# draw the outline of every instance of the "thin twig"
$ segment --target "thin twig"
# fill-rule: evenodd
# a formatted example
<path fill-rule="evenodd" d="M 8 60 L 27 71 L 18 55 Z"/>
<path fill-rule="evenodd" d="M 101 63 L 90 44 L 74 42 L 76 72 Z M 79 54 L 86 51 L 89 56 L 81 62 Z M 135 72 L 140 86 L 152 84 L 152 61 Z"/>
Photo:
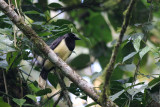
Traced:
<path fill-rule="evenodd" d="M 46 24 L 59 15 L 65 11 L 62 11 L 60 12 L 48 20 L 47 21 L 44 25 Z"/>
<path fill-rule="evenodd" d="M 142 74 L 139 72 L 139 68 L 141 59 L 139 59 L 137 64 L 136 67 L 136 68 L 133 80 L 132 85 L 134 85 L 138 74 L 138 73 Z M 153 2 L 151 1 L 149 13 L 148 18 L 148 24 L 150 21 L 152 10 L 152 6 Z M 143 31 L 145 35 L 149 35 L 148 34 L 148 31 L 147 33 L 144 29 Z M 146 43 L 147 39 L 145 39 L 144 42 Z M 145 36 L 147 37 L 149 36 Z M 144 45 L 146 46 L 146 44 Z"/>
<path fill-rule="evenodd" d="M 139 71 L 140 59 L 139 59 L 137 64 L 136 67 L 135 73 L 133 79 L 132 85 L 134 85 L 137 77 L 137 75 Z"/>
<path fill-rule="evenodd" d="M 62 90 L 61 90 L 57 92 L 47 99 L 47 101 L 46 101 L 42 104 L 40 105 L 42 106 L 46 104 L 50 99 L 62 92 Z"/>
<path fill-rule="evenodd" d="M 63 92 L 62 91 L 59 97 L 55 103 L 54 103 L 53 107 L 56 107 L 60 100 L 63 96 Z"/>
<path fill-rule="evenodd" d="M 34 61 L 31 68 L 28 76 L 26 80 L 28 81 L 31 73 L 35 64 L 36 60 L 34 60 Z"/>
<path fill-rule="evenodd" d="M 21 87 L 20 85 L 20 89 L 21 91 L 20 94 L 22 98 L 23 96 L 23 82 L 20 76 L 19 78 Z"/>
<path fill-rule="evenodd" d="M 19 71 L 24 82 L 25 81 L 26 82 L 21 70 L 19 69 L 18 68 L 18 73 Z"/>
<path fill-rule="evenodd" d="M 13 97 L 8 94 L 4 93 L 5 92 L 0 91 L 0 94 L 2 94 L 6 96 L 11 99 L 13 99 Z"/>
<path fill-rule="evenodd" d="M 3 69 L 3 76 L 5 89 L 6 94 L 8 95 L 8 91 L 6 78 L 5 71 Z M 7 98 L 8 104 L 10 104 L 10 101 L 8 97 Z"/>
<path fill-rule="evenodd" d="M 60 10 L 63 11 L 70 11 L 78 9 L 90 9 L 96 12 L 106 11 L 110 8 L 103 7 L 103 9 L 100 5 L 104 2 L 99 2 L 91 1 L 93 2 L 84 3 L 76 4 L 66 7 L 55 8 L 49 7 L 49 9 L 56 11 Z"/>
<path fill-rule="evenodd" d="M 151 0 L 150 7 L 148 19 L 148 22 L 150 22 L 151 15 L 152 11 L 153 2 Z"/>
<path fill-rule="evenodd" d="M 10 0 L 8 0 L 9 7 L 10 5 L 11 7 L 11 4 Z"/>
<path fill-rule="evenodd" d="M 108 86 L 109 88 L 108 84 L 109 86 L 109 81 L 110 79 L 114 68 L 115 62 L 119 48 L 122 42 L 122 37 L 123 39 L 124 33 L 125 33 L 130 20 L 131 14 L 134 6 L 137 0 L 131 0 L 131 2 L 130 2 L 128 7 L 125 12 L 126 12 L 122 26 L 122 27 L 119 37 L 118 41 L 113 51 L 110 61 L 108 65 L 105 69 L 106 72 L 105 77 L 103 88 L 102 97 L 101 95 L 102 101 L 102 106 L 105 107 L 109 106 L 111 104 L 107 104 L 107 101 L 106 90 L 109 89 Z"/>
<path fill-rule="evenodd" d="M 70 107 L 72 107 L 72 103 L 69 95 L 64 81 L 64 76 L 61 74 L 59 73 L 61 73 L 59 69 L 58 73 L 56 70 L 55 73 L 57 76 L 59 81 L 60 87 L 61 87 L 63 91 L 62 90 L 63 94 L 63 95 L 66 101 L 67 101 L 67 105 Z"/>
<path fill-rule="evenodd" d="M 17 4 L 17 0 L 15 0 L 15 2 L 16 8 L 20 18 L 21 18 L 21 13 L 20 15 L 19 9 Z"/>
<path fill-rule="evenodd" d="M 14 41 L 14 46 L 17 47 L 16 42 L 17 44 L 16 32 L 16 25 L 13 25 L 13 29 Z"/>

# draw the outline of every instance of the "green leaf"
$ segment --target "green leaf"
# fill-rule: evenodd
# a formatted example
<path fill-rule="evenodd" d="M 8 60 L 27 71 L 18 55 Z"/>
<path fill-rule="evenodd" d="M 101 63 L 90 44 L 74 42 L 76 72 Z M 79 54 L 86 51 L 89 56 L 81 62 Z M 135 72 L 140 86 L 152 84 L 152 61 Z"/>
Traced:
<path fill-rule="evenodd" d="M 136 65 L 134 64 L 126 64 L 122 65 L 119 65 L 119 68 L 124 71 L 135 71 L 136 69 Z"/>
<path fill-rule="evenodd" d="M 139 88 L 128 88 L 127 92 L 132 96 L 132 98 L 138 93 L 142 91 L 147 88 L 148 85 L 144 85 Z"/>
<path fill-rule="evenodd" d="M 57 20 L 52 22 L 52 25 L 56 26 L 60 26 L 65 25 L 73 24 L 71 21 L 63 19 L 59 19 Z"/>
<path fill-rule="evenodd" d="M 37 92 L 40 90 L 38 87 L 35 87 L 38 85 L 37 81 L 33 81 L 35 82 L 29 84 L 29 86 L 33 92 L 34 90 L 35 94 Z"/>
<path fill-rule="evenodd" d="M 122 90 L 120 91 L 115 94 L 111 96 L 109 96 L 109 99 L 113 101 L 117 99 L 118 97 L 119 99 L 119 96 L 123 94 L 125 91 L 126 90 Z"/>
<path fill-rule="evenodd" d="M 37 96 L 40 96 L 45 95 L 52 92 L 53 91 L 49 88 L 45 88 L 47 89 L 40 90 L 37 92 L 36 93 Z"/>
<path fill-rule="evenodd" d="M 11 107 L 8 103 L 4 102 L 2 97 L 0 97 L 0 107 Z"/>
<path fill-rule="evenodd" d="M 12 68 L 16 68 L 22 59 L 22 58 L 21 54 L 17 51 L 13 52 L 9 52 L 7 55 L 7 61 L 9 66 L 8 66 L 7 70 L 11 69 Z"/>
<path fill-rule="evenodd" d="M 0 34 L 2 34 L 12 36 L 12 30 L 8 28 L 1 29 L 0 27 Z"/>
<path fill-rule="evenodd" d="M 50 83 L 55 87 L 53 88 L 57 88 L 58 82 L 59 84 L 57 76 L 52 74 L 53 73 L 49 73 L 48 75 L 48 79 Z"/>
<path fill-rule="evenodd" d="M 156 62 L 158 63 L 154 63 L 159 67 L 160 67 L 160 62 Z"/>
<path fill-rule="evenodd" d="M 7 35 L 0 35 L 0 52 L 1 50 L 7 52 L 15 51 L 15 49 L 11 47 L 13 47 L 13 41 L 10 40 Z"/>
<path fill-rule="evenodd" d="M 0 12 L 0 16 L 1 16 L 5 15 L 1 10 Z"/>
<path fill-rule="evenodd" d="M 37 102 L 36 96 L 28 94 L 28 95 L 25 96 L 29 98 L 31 99 L 36 102 Z"/>
<path fill-rule="evenodd" d="M 150 48 L 148 46 L 144 47 L 140 52 L 139 55 L 141 59 L 142 59 L 145 54 L 150 51 Z"/>
<path fill-rule="evenodd" d="M 144 37 L 144 34 L 140 32 L 139 33 L 135 33 L 130 36 L 131 38 L 131 40 L 135 41 L 138 37 L 140 39 Z"/>
<path fill-rule="evenodd" d="M 28 14 L 41 14 L 39 12 L 35 11 L 26 11 L 23 13 Z"/>
<path fill-rule="evenodd" d="M 88 14 L 89 14 L 87 18 L 83 20 L 87 21 L 83 23 L 85 24 L 82 26 L 84 26 L 82 30 L 84 31 L 85 36 L 89 37 L 90 40 L 93 46 L 97 44 L 99 42 L 103 41 L 107 43 L 111 41 L 112 39 L 111 31 L 109 27 L 101 13 L 89 11 Z M 87 24 L 84 23 L 88 22 L 87 23 Z M 99 35 L 101 36 L 98 36 Z"/>
<path fill-rule="evenodd" d="M 2 60 L 1 62 L 0 60 L 0 68 L 2 68 L 7 69 L 8 65 L 7 61 L 6 60 Z"/>
<path fill-rule="evenodd" d="M 160 77 L 154 79 L 148 83 L 148 88 L 151 89 L 156 85 L 160 83 Z"/>
<path fill-rule="evenodd" d="M 102 70 L 101 72 L 96 72 L 92 74 L 91 81 L 93 81 L 97 78 L 103 74 Z"/>
<path fill-rule="evenodd" d="M 148 23 L 143 24 L 143 28 L 146 32 L 151 30 L 155 27 L 154 26 L 151 22 L 146 22 Z"/>
<path fill-rule="evenodd" d="M 89 104 L 84 107 L 90 107 L 94 105 L 98 105 L 97 104 L 96 102 L 93 102 Z"/>
<path fill-rule="evenodd" d="M 75 69 L 82 69 L 86 67 L 86 65 L 87 67 L 90 61 L 90 56 L 87 54 L 81 54 L 79 55 L 70 62 L 70 65 Z M 81 64 L 80 65 L 80 63 L 81 63 Z"/>
<path fill-rule="evenodd" d="M 140 43 L 143 37 L 143 35 L 140 35 L 133 41 L 133 45 L 136 51 L 138 52 L 140 48 Z"/>
<path fill-rule="evenodd" d="M 41 32 L 37 34 L 40 36 L 47 36 L 52 35 L 52 33 L 50 32 L 45 31 L 47 32 Z"/>
<path fill-rule="evenodd" d="M 85 93 L 78 87 L 73 83 L 71 83 L 70 88 L 69 86 L 68 91 L 77 96 L 85 100 L 87 100 L 87 97 Z"/>
<path fill-rule="evenodd" d="M 0 56 L 0 60 L 5 60 L 6 58 L 6 54 L 1 53 L 3 54 L 1 55 Z"/>
<path fill-rule="evenodd" d="M 13 98 L 12 100 L 17 104 L 20 106 L 21 106 L 27 101 L 25 99 L 21 99 Z"/>
<path fill-rule="evenodd" d="M 131 58 L 135 55 L 137 54 L 137 52 L 133 52 L 123 58 L 123 62 L 122 60 L 123 63 L 127 60 Z"/>
<path fill-rule="evenodd" d="M 52 3 L 48 5 L 49 7 L 56 8 L 61 8 L 63 6 L 58 3 Z"/>

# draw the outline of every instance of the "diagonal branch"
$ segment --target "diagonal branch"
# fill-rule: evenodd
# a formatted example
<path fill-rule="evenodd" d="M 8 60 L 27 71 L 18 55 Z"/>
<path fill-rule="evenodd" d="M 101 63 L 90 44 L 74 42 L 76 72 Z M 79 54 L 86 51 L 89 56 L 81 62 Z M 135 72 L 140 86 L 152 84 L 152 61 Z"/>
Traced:
<path fill-rule="evenodd" d="M 99 95 L 97 93 L 94 89 L 93 85 L 89 83 L 80 76 L 69 66 L 53 52 L 49 47 L 42 39 L 38 37 L 37 33 L 30 27 L 26 25 L 24 21 L 19 17 L 15 11 L 11 8 L 9 6 L 4 0 L 0 0 L 0 8 L 10 19 L 26 36 L 34 45 L 34 46 L 38 48 L 42 54 L 58 67 L 62 70 L 64 75 L 67 77 L 74 83 L 90 97 L 97 103 L 101 105 L 100 101 L 97 99 L 99 99 Z"/>
<path fill-rule="evenodd" d="M 102 5 L 105 1 L 106 3 L 106 0 L 99 2 L 97 2 L 93 0 L 93 1 L 81 3 L 76 4 L 68 6 L 69 7 L 63 7 L 57 8 L 49 7 L 49 9 L 56 11 L 60 11 L 58 10 L 65 11 L 70 11 L 80 9 L 90 9 L 97 12 L 104 11 L 110 10 L 108 9 L 110 8 L 102 7 Z"/>
<path fill-rule="evenodd" d="M 116 45 L 114 49 L 109 63 L 105 69 L 106 72 L 105 77 L 104 83 L 102 97 L 101 95 L 102 99 L 102 105 L 105 107 L 107 106 L 106 101 L 107 99 L 106 90 L 110 88 L 108 88 L 109 86 L 109 81 L 110 79 L 114 68 L 115 62 L 119 48 L 122 42 L 122 37 L 123 39 L 124 33 L 125 33 L 130 20 L 131 14 L 134 6 L 137 0 L 131 0 L 128 7 L 125 12 L 125 15 L 124 20 L 122 26 L 121 32 L 120 33 L 119 38 Z"/>

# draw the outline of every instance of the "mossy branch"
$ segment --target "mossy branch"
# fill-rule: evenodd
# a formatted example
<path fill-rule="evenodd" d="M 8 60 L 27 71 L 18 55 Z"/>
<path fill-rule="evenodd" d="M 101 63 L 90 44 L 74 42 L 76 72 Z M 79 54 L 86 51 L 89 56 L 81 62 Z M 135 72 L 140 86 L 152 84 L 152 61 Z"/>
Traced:
<path fill-rule="evenodd" d="M 124 20 L 123 22 L 121 31 L 116 45 L 114 48 L 109 64 L 107 65 L 104 71 L 105 71 L 105 75 L 103 89 L 100 101 L 101 102 L 103 107 L 109 107 L 112 105 L 109 105 L 105 102 L 108 100 L 106 92 L 107 89 L 109 89 L 109 83 L 112 73 L 113 72 L 116 59 L 119 48 L 122 42 L 122 37 L 123 39 L 124 33 L 125 33 L 129 23 L 132 11 L 134 6 L 137 1 L 138 0 L 131 0 L 128 7 L 124 13 Z"/>

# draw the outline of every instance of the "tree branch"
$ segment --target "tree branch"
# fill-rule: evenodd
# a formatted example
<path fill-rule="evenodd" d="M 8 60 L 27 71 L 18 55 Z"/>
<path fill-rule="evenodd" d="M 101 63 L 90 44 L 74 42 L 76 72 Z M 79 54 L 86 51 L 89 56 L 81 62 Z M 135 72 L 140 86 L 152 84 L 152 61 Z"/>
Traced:
<path fill-rule="evenodd" d="M 97 99 L 99 99 L 99 95 L 97 93 L 94 89 L 93 85 L 91 84 L 90 84 L 80 76 L 69 66 L 53 52 L 45 42 L 40 38 L 38 36 L 34 30 L 25 24 L 25 23 L 17 14 L 13 9 L 9 7 L 9 6 L 4 0 L 0 0 L 0 8 L 10 19 L 26 36 L 34 45 L 34 46 L 38 48 L 42 54 L 58 67 L 62 70 L 64 75 L 67 77 L 74 83 L 90 97 L 96 102 L 101 105 L 100 101 Z"/>
<path fill-rule="evenodd" d="M 106 104 L 107 99 L 106 90 L 110 88 L 108 88 L 109 84 L 109 81 L 110 79 L 114 68 L 115 62 L 119 48 L 122 42 L 122 37 L 123 39 L 124 33 L 125 33 L 130 20 L 131 14 L 134 6 L 137 0 L 131 0 L 128 7 L 124 13 L 125 13 L 124 22 L 123 20 L 122 28 L 120 33 L 119 38 L 115 47 L 112 54 L 109 64 L 106 66 L 105 71 L 106 71 L 104 83 L 102 95 L 101 98 L 102 96 L 102 106 L 105 107 L 107 106 L 107 102 Z"/>
<path fill-rule="evenodd" d="M 66 7 L 55 8 L 49 7 L 49 9 L 56 11 L 60 11 L 58 10 L 65 11 L 70 11 L 78 9 L 90 9 L 94 11 L 100 12 L 101 11 L 105 11 L 109 9 L 110 8 L 101 7 L 101 4 L 104 2 L 99 2 L 91 1 L 93 2 L 85 3 L 81 3 L 73 5 Z"/>

